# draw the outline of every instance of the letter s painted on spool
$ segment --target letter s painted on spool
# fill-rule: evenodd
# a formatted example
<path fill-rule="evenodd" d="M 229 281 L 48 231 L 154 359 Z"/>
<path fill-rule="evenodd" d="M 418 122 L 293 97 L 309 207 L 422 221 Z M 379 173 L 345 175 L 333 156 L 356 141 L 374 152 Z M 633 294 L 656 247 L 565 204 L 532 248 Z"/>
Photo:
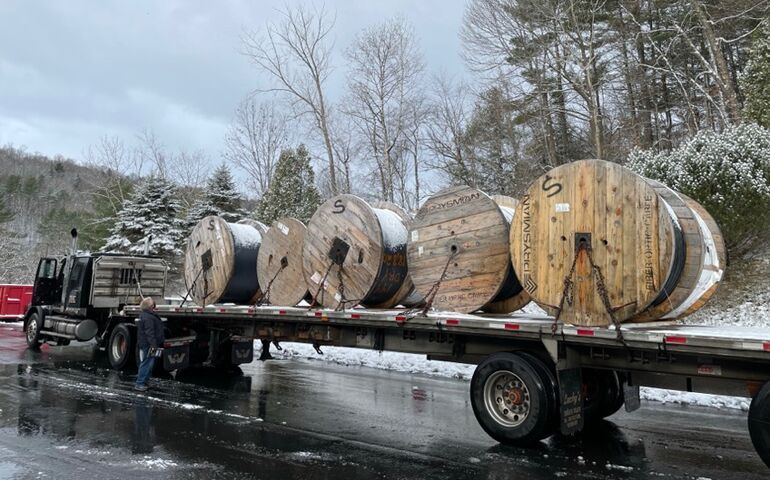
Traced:
<path fill-rule="evenodd" d="M 547 174 L 542 185 L 542 189 L 547 192 L 551 190 L 556 189 L 554 192 L 547 194 L 547 197 L 551 197 L 561 192 L 562 188 L 562 184 L 557 182 L 549 184 L 549 182 L 554 179 Z"/>
<path fill-rule="evenodd" d="M 208 230 L 212 230 L 211 231 L 215 230 L 215 221 L 212 217 L 209 221 Z"/>
<path fill-rule="evenodd" d="M 339 214 L 344 212 L 345 210 L 345 206 L 340 198 L 334 202 L 334 207 L 335 207 L 332 211 L 332 213 Z"/>

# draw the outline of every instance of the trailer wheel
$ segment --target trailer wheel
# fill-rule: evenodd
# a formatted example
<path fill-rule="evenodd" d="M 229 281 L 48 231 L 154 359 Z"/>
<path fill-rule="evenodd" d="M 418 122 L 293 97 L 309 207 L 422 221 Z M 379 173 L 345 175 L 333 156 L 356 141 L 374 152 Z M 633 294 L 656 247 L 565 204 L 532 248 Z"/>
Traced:
<path fill-rule="evenodd" d="M 750 405 L 748 417 L 748 427 L 753 446 L 760 457 L 765 464 L 770 468 L 770 382 L 766 382 L 753 399 Z"/>
<path fill-rule="evenodd" d="M 116 370 L 133 369 L 135 366 L 136 337 L 134 329 L 125 324 L 118 324 L 112 331 L 109 338 L 107 349 L 107 354 L 111 367 Z"/>
<path fill-rule="evenodd" d="M 25 336 L 28 347 L 35 350 L 39 349 L 42 342 L 40 332 L 42 326 L 41 323 L 42 321 L 38 312 L 33 312 L 28 319 L 25 326 Z"/>
<path fill-rule="evenodd" d="M 623 393 L 619 377 L 615 371 L 609 370 L 584 369 L 582 374 L 583 378 L 584 398 L 584 416 L 586 425 L 597 422 L 617 412 L 624 403 Z"/>
<path fill-rule="evenodd" d="M 527 352 L 516 352 L 516 354 L 529 362 L 531 366 L 537 370 L 541 378 L 546 380 L 544 384 L 550 406 L 549 410 L 551 417 L 551 422 L 549 435 L 556 432 L 559 428 L 560 416 L 560 403 L 558 383 L 554 370 L 548 366 L 545 362 L 536 356 Z"/>
<path fill-rule="evenodd" d="M 551 380 L 543 377 L 542 372 L 523 357 L 512 353 L 500 352 L 489 356 L 476 368 L 470 386 L 471 402 L 475 416 L 483 429 L 493 438 L 501 443 L 513 445 L 528 445 L 543 439 L 551 433 L 552 414 L 547 385 Z"/>

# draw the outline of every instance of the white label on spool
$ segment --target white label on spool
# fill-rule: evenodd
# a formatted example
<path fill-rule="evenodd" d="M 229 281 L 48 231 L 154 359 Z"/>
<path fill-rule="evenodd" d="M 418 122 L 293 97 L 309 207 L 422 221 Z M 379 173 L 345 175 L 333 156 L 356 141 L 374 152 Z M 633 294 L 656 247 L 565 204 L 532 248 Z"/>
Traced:
<path fill-rule="evenodd" d="M 569 212 L 570 210 L 570 204 L 568 203 L 556 203 L 555 206 L 555 211 L 558 212 Z"/>
<path fill-rule="evenodd" d="M 280 222 L 279 221 L 276 225 L 276 226 L 284 235 L 288 235 L 289 231 L 289 229 L 287 226 Z"/>
<path fill-rule="evenodd" d="M 421 256 L 423 253 L 423 246 L 419 246 L 418 249 L 418 256 Z"/>
<path fill-rule="evenodd" d="M 311 281 L 312 281 L 317 284 L 319 284 L 322 278 L 320 273 L 316 271 L 311 277 Z"/>
<path fill-rule="evenodd" d="M 411 238 L 413 242 L 414 242 L 418 241 L 419 237 L 418 231 L 417 230 L 413 230 L 411 233 Z"/>
<path fill-rule="evenodd" d="M 338 302 L 340 302 L 342 298 L 342 297 L 340 293 L 336 293 L 334 296 L 335 300 Z"/>

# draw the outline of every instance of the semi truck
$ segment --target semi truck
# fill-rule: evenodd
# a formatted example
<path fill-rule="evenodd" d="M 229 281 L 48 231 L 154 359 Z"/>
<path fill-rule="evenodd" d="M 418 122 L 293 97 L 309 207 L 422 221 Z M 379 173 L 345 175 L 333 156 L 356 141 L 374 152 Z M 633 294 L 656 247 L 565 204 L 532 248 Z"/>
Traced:
<path fill-rule="evenodd" d="M 623 324 L 620 337 L 614 328 L 570 326 L 543 315 L 516 313 L 507 315 L 475 314 L 411 310 L 382 310 L 358 308 L 335 310 L 313 307 L 226 304 L 201 306 L 186 303 L 163 304 L 169 267 L 163 259 L 148 255 L 82 254 L 74 246 L 69 256 L 40 258 L 33 289 L 32 302 L 22 321 L 28 348 L 39 348 L 42 343 L 65 346 L 74 341 L 93 341 L 115 370 L 135 369 L 137 364 L 136 324 L 141 297 L 155 297 L 159 316 L 163 319 L 167 338 L 159 365 L 167 371 L 177 371 L 203 363 L 226 369 L 253 361 L 255 339 L 279 349 L 281 342 L 311 343 L 320 355 L 325 345 L 424 354 L 428 359 L 476 364 L 469 386 L 470 401 L 478 423 L 492 438 L 504 444 L 531 445 L 553 434 L 571 435 L 623 408 L 630 412 L 640 407 L 639 386 L 738 396 L 752 399 L 748 415 L 748 432 L 759 456 L 770 467 L 770 328 L 711 327 L 682 324 Z"/>

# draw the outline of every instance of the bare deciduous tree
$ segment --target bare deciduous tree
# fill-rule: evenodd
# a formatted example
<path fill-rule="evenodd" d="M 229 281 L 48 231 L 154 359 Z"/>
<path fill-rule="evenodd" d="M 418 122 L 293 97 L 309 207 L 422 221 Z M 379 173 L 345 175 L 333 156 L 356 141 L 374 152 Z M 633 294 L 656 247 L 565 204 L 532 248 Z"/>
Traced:
<path fill-rule="evenodd" d="M 414 111 L 420 104 L 420 86 L 424 64 L 412 27 L 400 16 L 362 32 L 346 53 L 351 68 L 348 76 L 349 98 L 344 112 L 356 119 L 359 130 L 369 149 L 369 153 L 375 162 L 381 197 L 389 201 L 405 202 L 407 195 L 407 180 L 412 171 L 405 156 L 409 154 L 407 133 L 418 116 Z"/>
<path fill-rule="evenodd" d="M 279 111 L 273 101 L 258 103 L 252 98 L 247 98 L 237 107 L 233 121 L 228 131 L 225 141 L 226 148 L 224 155 L 226 159 L 249 175 L 249 186 L 257 196 L 261 196 L 268 190 L 281 150 L 290 144 L 289 124 L 286 115 Z"/>
<path fill-rule="evenodd" d="M 244 36 L 245 53 L 254 63 L 275 80 L 277 86 L 267 90 L 285 93 L 291 98 L 293 106 L 299 116 L 312 119 L 313 126 L 322 138 L 327 155 L 327 165 L 330 184 L 333 193 L 338 192 L 338 186 L 330 122 L 331 107 L 325 92 L 325 85 L 332 70 L 331 59 L 331 41 L 329 37 L 334 21 L 323 9 L 311 10 L 302 6 L 282 10 L 282 18 L 280 22 L 268 24 L 262 32 L 253 32 Z"/>

